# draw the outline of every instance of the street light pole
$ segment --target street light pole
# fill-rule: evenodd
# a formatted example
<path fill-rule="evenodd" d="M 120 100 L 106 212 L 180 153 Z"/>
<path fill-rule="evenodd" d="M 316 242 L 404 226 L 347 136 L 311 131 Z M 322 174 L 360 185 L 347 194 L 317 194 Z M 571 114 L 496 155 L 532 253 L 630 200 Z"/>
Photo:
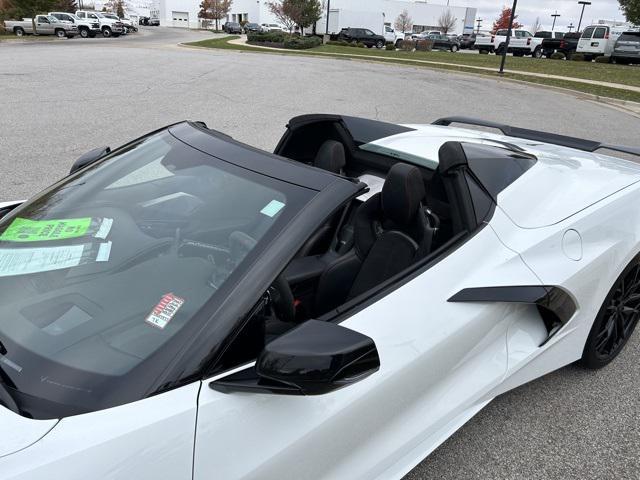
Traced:
<path fill-rule="evenodd" d="M 330 0 L 327 0 L 327 9 L 326 28 L 326 34 L 329 34 L 329 30 L 328 32 L 329 26 L 330 7 Z"/>
<path fill-rule="evenodd" d="M 582 21 L 584 12 L 586 5 L 591 5 L 591 2 L 589 1 L 578 1 L 578 4 L 582 5 L 582 9 L 578 27 L 577 28 L 577 32 L 580 32 L 581 23 Z"/>
<path fill-rule="evenodd" d="M 567 28 L 569 29 L 569 33 L 571 33 L 573 28 L 575 28 L 572 23 L 570 23 Z"/>
<path fill-rule="evenodd" d="M 477 24 L 477 33 L 479 33 L 481 24 L 483 20 L 484 19 L 479 18 L 476 20 Z"/>
<path fill-rule="evenodd" d="M 509 45 L 512 34 L 512 30 L 517 4 L 517 0 L 514 0 L 512 8 L 509 22 L 507 35 L 503 49 L 501 63 L 499 72 L 500 76 L 504 74 L 504 68 Z"/>
<path fill-rule="evenodd" d="M 554 31 L 556 21 L 557 17 L 560 17 L 561 15 L 557 13 L 557 11 L 556 10 L 555 14 L 550 15 L 553 17 L 552 32 Z"/>

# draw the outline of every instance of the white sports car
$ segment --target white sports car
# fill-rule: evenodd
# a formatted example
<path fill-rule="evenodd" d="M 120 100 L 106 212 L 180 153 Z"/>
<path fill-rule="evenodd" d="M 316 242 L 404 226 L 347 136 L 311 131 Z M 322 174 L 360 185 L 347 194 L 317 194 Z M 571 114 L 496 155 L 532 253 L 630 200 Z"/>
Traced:
<path fill-rule="evenodd" d="M 438 120 L 434 125 L 397 125 L 338 115 L 308 115 L 291 119 L 274 155 L 244 145 L 195 121 L 166 127 L 115 150 L 97 149 L 78 159 L 69 176 L 28 201 L 0 204 L 0 478 L 17 480 L 158 479 L 399 479 L 497 395 L 577 360 L 590 369 L 606 365 L 621 351 L 638 322 L 640 302 L 640 165 L 594 152 L 603 147 L 638 156 L 638 150 L 456 117 Z M 448 126 L 453 122 L 498 128 L 500 135 Z"/>

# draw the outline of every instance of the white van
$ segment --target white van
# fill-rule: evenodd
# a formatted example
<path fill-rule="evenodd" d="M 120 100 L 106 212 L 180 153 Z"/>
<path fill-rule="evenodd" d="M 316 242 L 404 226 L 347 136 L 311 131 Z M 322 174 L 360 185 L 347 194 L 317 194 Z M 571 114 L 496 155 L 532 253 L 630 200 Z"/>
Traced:
<path fill-rule="evenodd" d="M 589 60 L 602 55 L 610 56 L 613 51 L 614 46 L 617 39 L 626 29 L 622 27 L 612 27 L 605 25 L 593 25 L 585 28 L 579 40 L 577 48 L 577 53 L 584 53 L 585 59 Z"/>

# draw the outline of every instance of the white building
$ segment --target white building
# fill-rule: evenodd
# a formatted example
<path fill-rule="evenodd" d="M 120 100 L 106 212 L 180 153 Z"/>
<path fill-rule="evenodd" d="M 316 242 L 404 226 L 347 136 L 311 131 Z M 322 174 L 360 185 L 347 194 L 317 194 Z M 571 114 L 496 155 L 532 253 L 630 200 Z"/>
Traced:
<path fill-rule="evenodd" d="M 413 22 L 413 30 L 417 32 L 425 30 L 438 30 L 438 19 L 449 9 L 457 19 L 452 34 L 472 33 L 477 9 L 468 7 L 439 5 L 416 0 L 331 0 L 329 20 L 329 33 L 336 33 L 343 27 L 363 27 L 372 29 L 377 33 L 382 33 L 385 25 L 393 26 L 396 19 L 403 10 L 407 10 Z M 200 0 L 160 0 L 160 24 L 166 26 L 199 28 L 202 24 L 198 16 Z M 228 17 L 220 22 L 231 21 L 238 22 L 247 21 L 257 23 L 278 23 L 275 17 L 269 12 L 267 0 L 234 0 Z M 316 25 L 316 33 L 326 33 L 326 15 Z"/>

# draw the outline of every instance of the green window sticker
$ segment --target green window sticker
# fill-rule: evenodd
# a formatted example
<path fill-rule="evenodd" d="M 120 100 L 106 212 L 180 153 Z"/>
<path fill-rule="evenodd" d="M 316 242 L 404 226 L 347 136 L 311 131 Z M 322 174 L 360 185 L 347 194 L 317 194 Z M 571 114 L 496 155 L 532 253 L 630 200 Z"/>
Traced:
<path fill-rule="evenodd" d="M 0 237 L 0 241 L 19 242 L 30 242 L 54 240 L 68 239 L 80 237 L 84 236 L 87 232 L 92 223 L 92 217 L 69 219 L 35 220 L 20 218 L 15 219 Z"/>

